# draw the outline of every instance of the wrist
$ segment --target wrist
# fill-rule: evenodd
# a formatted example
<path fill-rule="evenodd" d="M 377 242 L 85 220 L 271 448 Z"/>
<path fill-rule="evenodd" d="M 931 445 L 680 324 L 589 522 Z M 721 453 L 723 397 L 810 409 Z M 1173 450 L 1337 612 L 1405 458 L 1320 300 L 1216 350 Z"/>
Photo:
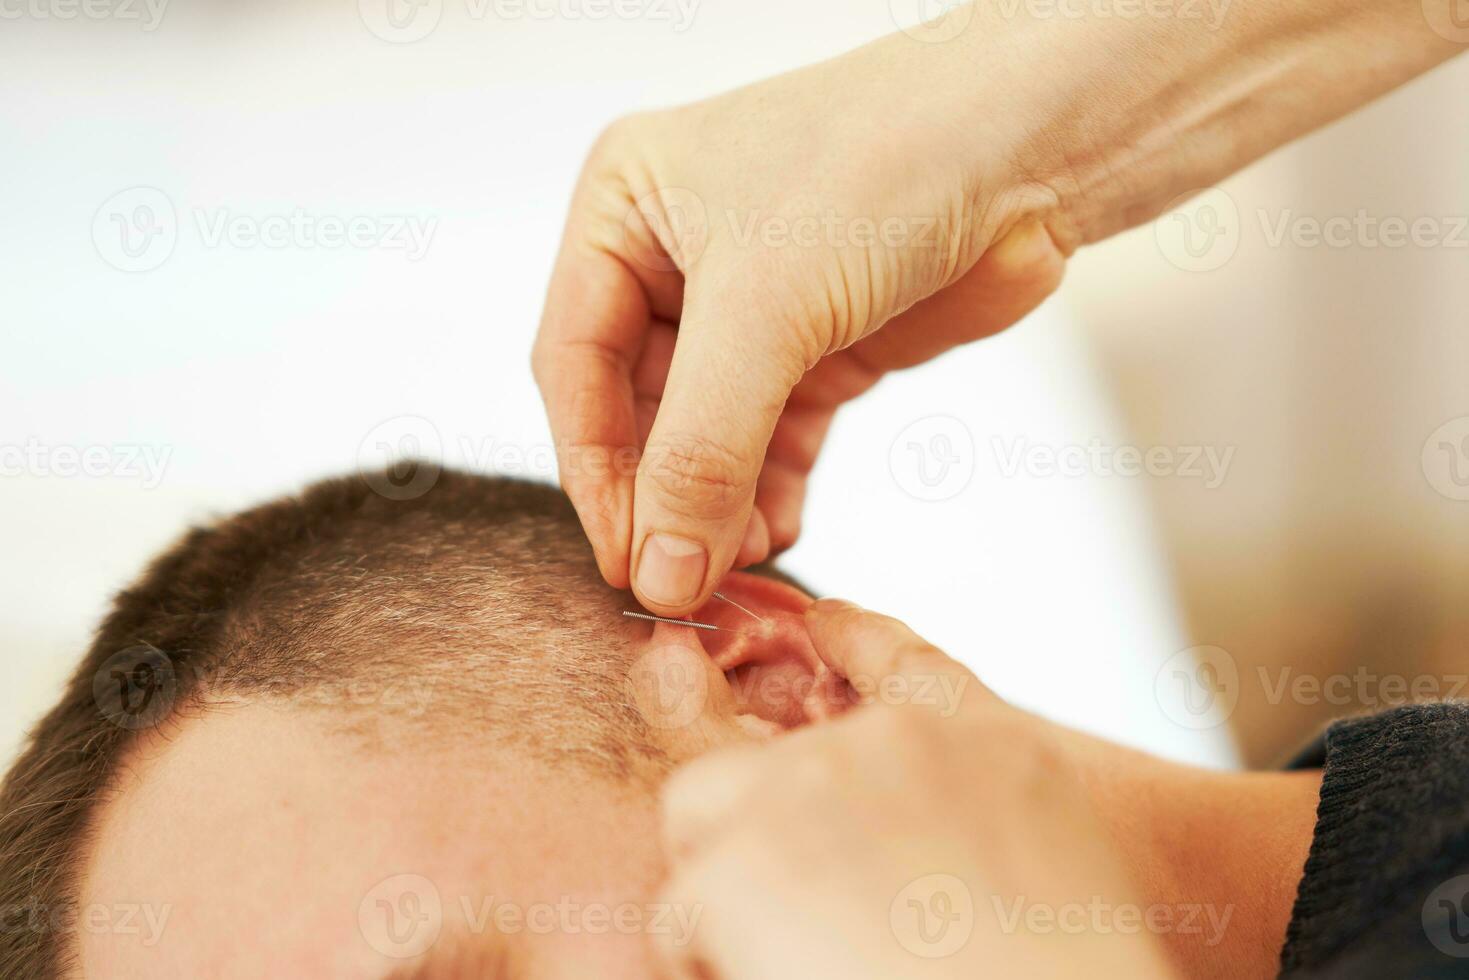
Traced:
<path fill-rule="evenodd" d="M 1174 763 L 1079 735 L 1086 742 L 1078 749 L 1099 818 L 1127 865 L 1143 899 L 1167 926 L 1161 937 L 1183 975 L 1205 977 L 1275 976 L 1297 889 L 1313 837 L 1320 782 L 1320 772 L 1272 773 L 1219 772 Z"/>

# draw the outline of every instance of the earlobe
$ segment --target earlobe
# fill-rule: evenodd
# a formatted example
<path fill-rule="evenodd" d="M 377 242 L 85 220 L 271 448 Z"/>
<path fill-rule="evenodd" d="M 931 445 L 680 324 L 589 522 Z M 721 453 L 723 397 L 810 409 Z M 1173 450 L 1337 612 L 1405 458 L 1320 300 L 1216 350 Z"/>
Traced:
<path fill-rule="evenodd" d="M 702 637 L 707 652 L 727 677 L 739 709 L 789 729 L 831 715 L 846 706 L 842 682 L 820 661 L 806 630 L 804 614 L 813 599 L 790 585 L 754 574 L 735 572 L 725 578 L 713 599 L 695 613 L 692 619 L 719 627 L 718 631 L 706 631 Z"/>

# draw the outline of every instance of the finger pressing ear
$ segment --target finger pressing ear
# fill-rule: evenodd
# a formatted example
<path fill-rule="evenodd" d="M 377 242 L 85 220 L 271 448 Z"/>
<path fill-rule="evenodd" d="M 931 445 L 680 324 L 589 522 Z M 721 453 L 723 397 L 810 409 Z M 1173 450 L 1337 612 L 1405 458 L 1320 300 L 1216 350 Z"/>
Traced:
<path fill-rule="evenodd" d="M 663 838 L 666 850 L 673 864 L 680 863 L 711 846 L 727 828 L 733 826 L 742 810 L 752 800 L 755 788 L 761 780 L 765 763 L 761 751 L 752 747 L 718 751 L 703 756 L 677 769 L 664 784 L 661 801 Z"/>
<path fill-rule="evenodd" d="M 806 620 L 809 635 L 818 655 L 833 672 L 845 679 L 860 693 L 869 696 L 893 679 L 905 680 L 907 689 L 914 690 L 924 682 L 935 679 L 950 679 L 957 685 L 977 690 L 984 699 L 994 700 L 995 696 L 974 677 L 973 673 L 937 647 L 929 643 L 896 618 L 871 612 L 843 600 L 821 599 L 807 609 Z"/>

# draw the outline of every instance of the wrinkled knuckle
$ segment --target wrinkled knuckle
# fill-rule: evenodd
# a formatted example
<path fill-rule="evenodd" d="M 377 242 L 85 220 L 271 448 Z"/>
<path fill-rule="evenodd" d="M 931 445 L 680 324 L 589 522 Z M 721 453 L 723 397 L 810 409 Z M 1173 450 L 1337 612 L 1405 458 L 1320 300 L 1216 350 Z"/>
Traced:
<path fill-rule="evenodd" d="M 713 439 L 689 437 L 649 448 L 643 459 L 643 475 L 663 497 L 663 506 L 701 518 L 734 516 L 742 506 L 749 489 L 744 479 L 745 467 L 739 455 Z"/>

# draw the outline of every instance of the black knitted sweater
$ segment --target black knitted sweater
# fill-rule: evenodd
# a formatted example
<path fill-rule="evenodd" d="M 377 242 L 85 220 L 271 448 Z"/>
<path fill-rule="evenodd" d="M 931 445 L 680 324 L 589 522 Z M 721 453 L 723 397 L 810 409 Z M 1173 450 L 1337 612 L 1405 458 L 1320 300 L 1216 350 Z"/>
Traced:
<path fill-rule="evenodd" d="M 1282 978 L 1469 978 L 1469 703 L 1452 702 L 1401 707 L 1378 715 L 1338 722 L 1295 765 L 1324 767 L 1315 833 L 1281 956 Z"/>

